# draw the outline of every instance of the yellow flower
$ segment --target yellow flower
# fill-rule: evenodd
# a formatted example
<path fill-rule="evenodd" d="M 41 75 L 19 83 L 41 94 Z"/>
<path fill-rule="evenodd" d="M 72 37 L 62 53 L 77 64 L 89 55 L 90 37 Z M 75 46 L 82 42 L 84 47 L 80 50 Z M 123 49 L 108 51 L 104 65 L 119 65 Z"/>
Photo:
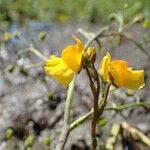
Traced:
<path fill-rule="evenodd" d="M 73 39 L 78 43 L 75 45 L 71 45 L 65 48 L 62 52 L 61 56 L 62 58 L 69 67 L 75 72 L 76 72 L 80 71 L 81 67 L 82 55 L 84 51 L 84 46 L 82 42 L 77 38 L 74 36 L 73 35 Z"/>
<path fill-rule="evenodd" d="M 144 70 L 137 70 L 133 71 L 131 67 L 129 67 L 127 62 L 122 60 L 115 60 L 111 61 L 111 57 L 110 53 L 107 53 L 106 56 L 105 55 L 100 63 L 100 72 L 102 76 L 106 81 L 111 83 L 116 86 L 123 87 L 125 87 L 132 90 L 136 90 L 142 88 L 144 85 Z"/>
<path fill-rule="evenodd" d="M 84 52 L 84 46 L 82 42 L 77 38 L 74 36 L 73 35 L 73 39 L 77 42 L 76 45 L 70 45 L 63 50 L 61 54 L 61 58 L 57 57 L 53 55 L 47 60 L 46 60 L 44 68 L 47 74 L 52 76 L 52 77 L 58 81 L 62 84 L 66 86 L 72 81 L 74 73 L 76 73 L 80 71 L 81 67 L 82 55 Z"/>

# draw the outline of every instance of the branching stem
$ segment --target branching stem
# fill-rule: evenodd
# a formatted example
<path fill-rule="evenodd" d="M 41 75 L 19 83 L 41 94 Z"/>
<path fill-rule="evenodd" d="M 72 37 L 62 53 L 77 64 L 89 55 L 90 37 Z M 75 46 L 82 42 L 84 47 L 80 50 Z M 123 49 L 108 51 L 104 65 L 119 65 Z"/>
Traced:
<path fill-rule="evenodd" d="M 86 37 L 89 39 L 85 45 L 85 49 L 87 49 L 90 44 L 94 41 L 98 39 L 105 31 L 109 29 L 109 27 L 107 26 L 103 28 L 98 31 L 97 34 L 95 34 L 92 38 Z"/>
<path fill-rule="evenodd" d="M 104 111 L 123 111 L 124 109 L 136 107 L 144 107 L 149 109 L 150 107 L 150 103 L 136 102 L 132 102 L 134 103 L 129 103 L 122 105 L 120 105 L 112 107 L 106 107 L 105 106 Z M 88 120 L 91 116 L 92 118 L 93 110 L 93 109 L 87 113 L 76 120 L 70 124 L 69 130 L 71 131 L 77 127 L 81 124 Z M 100 105 L 99 108 L 100 110 Z"/>

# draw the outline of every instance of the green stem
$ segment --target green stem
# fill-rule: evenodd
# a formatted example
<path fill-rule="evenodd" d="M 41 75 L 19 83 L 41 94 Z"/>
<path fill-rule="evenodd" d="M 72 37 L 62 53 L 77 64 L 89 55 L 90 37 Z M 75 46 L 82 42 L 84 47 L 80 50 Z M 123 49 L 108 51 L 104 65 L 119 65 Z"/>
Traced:
<path fill-rule="evenodd" d="M 64 122 L 67 124 L 69 124 L 70 114 L 71 109 L 72 105 L 73 96 L 75 87 L 75 81 L 76 75 L 74 75 L 74 77 L 72 81 L 69 86 L 67 95 L 65 109 L 64 118 Z"/>
<path fill-rule="evenodd" d="M 117 141 L 119 134 L 120 134 L 121 126 L 120 124 L 115 124 L 117 123 L 113 124 L 112 128 L 111 129 L 111 133 L 110 131 L 111 135 L 108 139 L 107 139 L 105 147 L 106 150 L 115 150 L 115 145 Z"/>
<path fill-rule="evenodd" d="M 98 31 L 93 38 L 86 37 L 89 39 L 85 45 L 85 49 L 87 49 L 91 43 L 100 37 L 103 33 L 109 29 L 109 27 L 107 26 L 103 28 Z M 84 35 L 85 35 L 85 34 L 84 33 Z"/>
<path fill-rule="evenodd" d="M 31 68 L 41 67 L 43 65 L 40 63 L 36 64 L 33 64 L 25 68 L 28 70 L 33 69 Z"/>
<path fill-rule="evenodd" d="M 73 93 L 74 95 L 75 81 L 76 75 L 74 75 L 74 77 L 72 81 L 69 86 L 65 105 L 64 119 L 63 126 L 59 140 L 56 146 L 55 150 L 63 150 L 67 141 L 68 135 L 69 137 L 69 131 L 70 133 L 69 129 L 69 125 L 70 113 L 72 105 Z"/>
<path fill-rule="evenodd" d="M 126 35 L 120 33 L 120 37 L 121 36 L 126 39 L 135 44 L 150 60 L 150 54 L 144 49 L 143 45 L 134 39 L 126 36 Z"/>
<path fill-rule="evenodd" d="M 90 111 L 84 115 L 82 116 L 81 117 L 70 124 L 70 129 L 69 130 L 71 131 L 75 128 L 79 126 L 81 124 L 92 116 L 93 112 L 93 110 Z"/>
<path fill-rule="evenodd" d="M 99 105 L 100 105 L 99 108 L 99 118 L 101 116 L 104 111 L 106 105 L 109 92 L 109 89 L 111 85 L 111 83 L 110 83 L 106 84 L 106 85 L 104 93 L 104 97 L 102 101 Z"/>
<path fill-rule="evenodd" d="M 124 105 L 120 105 L 112 107 L 107 107 L 106 106 L 105 111 L 113 110 L 116 111 L 120 111 L 127 108 L 139 106 L 143 107 L 150 108 L 150 103 L 146 103 L 140 102 L 136 103 L 138 102 L 134 103 L 133 101 L 133 103 L 129 103 Z"/>
<path fill-rule="evenodd" d="M 150 104 L 148 103 L 139 102 L 137 103 L 130 103 L 123 105 L 121 105 L 113 107 L 107 107 L 103 110 L 108 111 L 112 111 L 110 110 L 117 111 L 122 111 L 123 109 L 127 109 L 127 108 L 139 106 L 140 107 L 145 107 L 150 108 Z M 93 113 L 93 109 L 87 113 L 76 120 L 70 124 L 69 130 L 71 131 L 77 127 L 81 124 L 83 123 L 91 117 Z"/>
<path fill-rule="evenodd" d="M 118 32 L 114 33 L 116 32 L 112 33 L 114 32 L 107 34 L 103 35 L 103 37 L 114 36 L 114 37 L 120 35 L 118 36 L 122 36 L 121 37 L 126 39 L 134 44 L 135 44 L 135 46 L 141 50 L 148 58 L 149 59 L 150 59 L 150 55 L 145 49 L 142 44 L 143 43 L 141 43 L 130 37 L 129 37 L 122 33 L 116 33 Z"/>
<path fill-rule="evenodd" d="M 139 140 L 143 142 L 144 144 L 150 148 L 150 138 L 145 135 L 139 130 L 138 129 L 133 127 L 126 122 L 122 122 L 121 126 L 122 126 L 123 129 L 130 133 L 133 137 L 134 138 L 137 140 Z"/>
<path fill-rule="evenodd" d="M 48 58 L 46 57 L 33 47 L 31 45 L 29 49 L 29 50 L 35 54 L 42 59 L 45 60 Z"/>

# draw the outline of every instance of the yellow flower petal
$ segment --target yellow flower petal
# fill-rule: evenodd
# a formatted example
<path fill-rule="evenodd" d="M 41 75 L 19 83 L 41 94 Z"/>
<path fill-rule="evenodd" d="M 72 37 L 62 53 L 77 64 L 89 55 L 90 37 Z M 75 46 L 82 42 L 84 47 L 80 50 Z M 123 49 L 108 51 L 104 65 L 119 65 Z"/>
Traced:
<path fill-rule="evenodd" d="M 109 78 L 110 82 L 118 86 L 123 86 L 123 84 L 125 80 L 125 73 L 127 69 L 128 65 L 129 64 L 125 61 L 121 60 L 115 60 L 110 63 L 109 72 Z"/>
<path fill-rule="evenodd" d="M 111 58 L 110 53 L 107 53 L 106 56 L 104 56 L 100 64 L 100 72 L 102 76 L 104 79 L 105 80 L 109 82 L 109 77 L 108 73 L 111 60 Z"/>
<path fill-rule="evenodd" d="M 136 90 L 141 88 L 145 85 L 144 82 L 144 70 L 140 70 L 132 71 L 132 68 L 127 68 L 126 72 L 125 73 L 125 79 L 123 85 L 125 87 L 132 90 Z"/>
<path fill-rule="evenodd" d="M 81 68 L 82 55 L 84 51 L 84 46 L 82 42 L 77 38 L 74 36 L 73 35 L 74 40 L 78 43 L 75 45 L 71 45 L 65 48 L 62 52 L 61 56 L 62 58 L 65 62 L 74 72 L 78 72 Z"/>
<path fill-rule="evenodd" d="M 72 81 L 74 73 L 73 70 L 72 71 L 64 61 L 62 58 L 59 58 L 53 55 L 45 62 L 45 64 L 44 68 L 47 74 L 52 76 L 52 77 L 58 81 L 62 84 L 66 86 Z"/>
<path fill-rule="evenodd" d="M 130 69 L 127 62 L 122 60 L 117 60 L 111 61 L 111 57 L 109 53 L 107 53 L 107 55 L 103 57 L 103 58 L 100 64 L 100 70 L 101 74 L 106 81 L 111 83 L 116 86 L 123 87 L 125 87 L 132 90 L 136 90 L 142 88 L 144 85 L 144 70 L 137 70 L 133 71 L 131 67 Z"/>
<path fill-rule="evenodd" d="M 109 69 L 110 75 L 113 79 L 112 84 L 113 82 L 118 86 L 120 86 L 125 87 L 132 90 L 136 90 L 139 89 L 144 86 L 144 72 L 143 70 L 133 71 L 131 70 L 133 69 L 128 67 L 128 63 L 126 61 L 118 60 L 114 60 L 116 61 L 112 61 Z"/>

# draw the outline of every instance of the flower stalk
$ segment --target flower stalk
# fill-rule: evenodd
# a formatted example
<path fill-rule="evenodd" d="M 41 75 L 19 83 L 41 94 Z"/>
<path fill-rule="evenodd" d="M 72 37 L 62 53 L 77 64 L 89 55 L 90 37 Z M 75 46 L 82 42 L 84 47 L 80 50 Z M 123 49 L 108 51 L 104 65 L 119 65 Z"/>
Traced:
<path fill-rule="evenodd" d="M 90 81 L 90 85 L 93 95 L 94 104 L 93 107 L 93 115 L 91 125 L 91 130 L 92 146 L 92 150 L 96 150 L 97 145 L 96 132 L 96 127 L 97 121 L 99 117 L 99 108 L 98 104 L 100 89 L 100 84 L 99 77 L 98 73 L 95 68 L 94 63 L 92 63 L 91 68 L 94 73 L 94 78 L 92 78 L 92 76 L 90 72 L 88 67 L 86 66 L 85 65 L 85 69 L 87 73 L 88 77 Z M 96 84 L 93 82 L 96 81 Z"/>
<path fill-rule="evenodd" d="M 69 86 L 68 91 L 67 97 L 66 100 L 65 109 L 64 116 L 63 127 L 61 133 L 60 138 L 57 145 L 56 146 L 55 150 L 63 150 L 65 145 L 67 141 L 68 135 L 69 137 L 69 131 L 70 133 L 69 129 L 69 125 L 70 113 L 72 105 L 73 93 L 74 95 L 75 81 L 76 75 L 74 75 L 73 79 Z"/>

